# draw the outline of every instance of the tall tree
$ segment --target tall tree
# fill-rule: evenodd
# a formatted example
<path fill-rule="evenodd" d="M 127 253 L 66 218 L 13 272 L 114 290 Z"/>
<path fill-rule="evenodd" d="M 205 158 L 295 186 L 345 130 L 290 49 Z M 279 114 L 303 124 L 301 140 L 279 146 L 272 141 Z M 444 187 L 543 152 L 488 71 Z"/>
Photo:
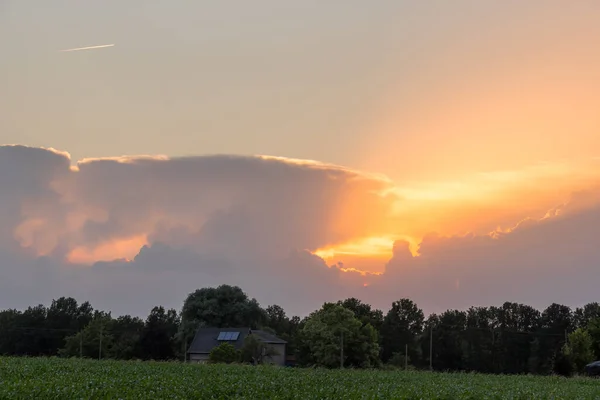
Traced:
<path fill-rule="evenodd" d="M 355 317 L 359 319 L 362 323 L 364 325 L 370 324 L 372 326 L 379 332 L 380 332 L 384 319 L 382 310 L 374 309 L 368 304 L 364 303 L 360 300 L 356 298 L 349 298 L 342 301 L 338 301 L 337 304 L 342 306 L 347 309 L 353 311 Z"/>
<path fill-rule="evenodd" d="M 515 374 L 528 372 L 530 362 L 531 344 L 534 332 L 540 328 L 541 318 L 541 314 L 536 310 L 529 306 L 516 303 L 506 302 L 500 307 L 490 307 L 494 330 L 493 333 L 494 345 L 493 349 L 494 359 L 494 367 L 493 372 L 498 372 Z"/>
<path fill-rule="evenodd" d="M 587 331 L 590 336 L 592 343 L 592 352 L 596 360 L 600 360 L 600 316 L 589 321 L 587 325 Z"/>
<path fill-rule="evenodd" d="M 466 313 L 466 328 L 464 338 L 466 343 L 466 347 L 463 356 L 463 365 L 466 370 L 490 373 L 493 371 L 493 348 L 494 342 L 492 336 L 492 311 L 486 307 L 470 307 Z"/>
<path fill-rule="evenodd" d="M 584 371 L 584 367 L 593 360 L 594 356 L 592 349 L 592 339 L 588 332 L 582 328 L 578 328 L 568 336 L 568 343 L 565 345 L 571 362 L 576 372 L 580 373 Z"/>
<path fill-rule="evenodd" d="M 46 325 L 48 329 L 49 343 L 49 354 L 57 354 L 58 350 L 64 346 L 66 337 L 74 334 L 82 329 L 92 320 L 93 314 L 93 309 L 88 301 L 80 304 L 73 298 L 62 297 L 53 301 L 47 310 Z"/>
<path fill-rule="evenodd" d="M 301 321 L 299 317 L 295 316 L 290 319 L 286 314 L 283 308 L 277 305 L 271 305 L 266 308 L 266 327 L 272 329 L 274 334 L 275 334 L 287 342 L 286 351 L 287 355 L 296 355 L 297 350 L 298 336 Z"/>
<path fill-rule="evenodd" d="M 0 311 L 0 354 L 5 355 L 18 355 L 19 353 L 17 348 L 17 344 L 20 339 L 22 330 L 18 329 L 18 325 L 20 322 L 22 313 L 20 311 L 13 309 Z"/>
<path fill-rule="evenodd" d="M 434 368 L 441 370 L 467 370 L 485 372 L 546 374 L 552 372 L 568 375 L 573 365 L 579 368 L 593 357 L 600 360 L 600 305 L 591 303 L 573 311 L 565 305 L 552 304 L 541 313 L 528 305 L 506 302 L 498 307 L 472 307 L 466 311 L 449 310 L 439 315 L 433 314 L 425 321 L 421 310 L 407 298 L 395 302 L 384 318 L 382 312 L 354 298 L 326 304 L 306 318 L 288 317 L 282 307 L 273 304 L 263 311 L 254 299 L 250 299 L 237 287 L 224 285 L 217 288 L 200 289 L 187 297 L 182 313 L 189 333 L 188 342 L 192 339 L 198 325 L 261 327 L 272 331 L 288 342 L 287 354 L 295 354 L 299 365 L 338 366 L 343 351 L 344 365 L 358 367 L 378 365 L 378 337 L 385 348 L 381 353 L 385 360 L 400 360 L 403 366 L 405 346 L 409 347 L 410 362 L 421 367 L 429 366 L 431 349 Z M 88 301 L 79 305 L 74 298 L 62 297 L 52 301 L 48 308 L 40 305 L 22 310 L 0 310 L 0 355 L 55 356 L 58 347 L 63 347 L 57 354 L 98 358 L 101 343 L 101 358 L 134 358 L 159 359 L 180 358 L 189 343 L 177 342 L 186 331 L 176 311 L 155 307 L 145 321 L 129 316 L 113 319 L 108 312 L 94 311 Z M 381 336 L 375 327 L 381 327 Z"/>
<path fill-rule="evenodd" d="M 572 330 L 573 322 L 573 316 L 571 310 L 568 306 L 553 303 L 542 312 L 541 323 L 540 328 L 536 334 L 537 343 L 536 347 L 537 353 L 536 355 L 537 363 L 533 372 L 543 374 L 551 373 L 554 369 L 555 360 L 560 356 L 568 334 Z"/>
<path fill-rule="evenodd" d="M 181 315 L 182 322 L 180 335 L 189 342 L 198 328 L 202 326 L 221 327 L 248 327 L 256 329 L 266 322 L 266 314 L 255 299 L 250 299 L 238 286 L 222 285 L 215 288 L 207 288 L 199 289 L 188 295 L 184 303 Z"/>
<path fill-rule="evenodd" d="M 290 327 L 290 321 L 286 314 L 284 309 L 278 305 L 270 305 L 265 309 L 266 315 L 266 320 L 265 325 L 270 328 L 274 330 L 276 334 L 281 335 L 289 333 Z"/>
<path fill-rule="evenodd" d="M 418 364 L 421 357 L 421 351 L 417 341 L 423 331 L 424 315 L 423 311 L 412 301 L 408 299 L 402 299 L 393 303 L 391 308 L 384 318 L 381 328 L 382 356 L 382 360 L 386 362 L 396 353 L 404 354 L 407 345 L 408 347 L 408 356 L 412 362 Z"/>
<path fill-rule="evenodd" d="M 41 305 L 27 308 L 24 312 L 19 314 L 15 321 L 14 330 L 18 331 L 18 335 L 14 344 L 14 348 L 15 354 L 33 356 L 52 355 L 50 344 L 51 344 L 51 337 L 47 328 L 46 323 L 47 310 L 45 306 Z"/>
<path fill-rule="evenodd" d="M 585 329 L 588 325 L 591 320 L 595 319 L 600 318 L 600 305 L 597 301 L 592 303 L 587 304 L 582 308 L 577 307 L 573 314 L 573 320 L 574 328 L 581 328 Z"/>
<path fill-rule="evenodd" d="M 465 351 L 464 346 L 464 333 L 466 325 L 467 317 L 465 312 L 457 310 L 449 310 L 431 320 L 429 324 L 433 330 L 433 355 L 434 359 L 433 368 L 440 370 L 461 370 L 465 369 L 464 355 Z"/>
<path fill-rule="evenodd" d="M 144 358 L 145 351 L 142 347 L 141 339 L 144 332 L 145 324 L 142 319 L 127 315 L 116 318 L 112 322 L 110 331 L 113 337 L 114 342 L 110 354 L 111 358 L 130 360 L 128 359 Z"/>
<path fill-rule="evenodd" d="M 59 350 L 59 355 L 66 357 L 77 357 L 81 356 L 87 358 L 113 358 L 112 349 L 114 342 L 114 338 L 112 332 L 112 326 L 114 321 L 109 313 L 100 312 L 96 311 L 91 321 L 79 332 L 66 338 L 64 347 Z"/>
<path fill-rule="evenodd" d="M 363 326 L 360 320 L 355 317 L 353 312 L 339 305 L 327 302 L 322 308 L 309 316 L 302 330 L 302 339 L 309 354 L 310 362 L 316 365 L 331 368 L 343 366 L 368 367 L 376 366 L 379 362 L 379 349 L 377 333 L 373 327 L 369 324 Z"/>
<path fill-rule="evenodd" d="M 166 310 L 161 305 L 153 308 L 147 318 L 143 329 L 141 333 L 140 342 L 144 359 L 163 360 L 174 359 L 177 355 L 178 345 L 177 347 L 176 337 L 179 327 L 179 318 L 176 311 L 172 309 Z"/>

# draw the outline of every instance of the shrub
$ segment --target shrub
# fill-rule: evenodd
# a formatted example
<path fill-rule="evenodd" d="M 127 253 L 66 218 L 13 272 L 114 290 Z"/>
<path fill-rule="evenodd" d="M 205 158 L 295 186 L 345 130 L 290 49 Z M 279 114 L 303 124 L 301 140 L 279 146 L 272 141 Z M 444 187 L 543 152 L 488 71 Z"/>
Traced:
<path fill-rule="evenodd" d="M 232 344 L 228 343 L 223 343 L 218 346 L 212 349 L 209 355 L 209 363 L 219 363 L 230 364 L 239 361 L 240 357 L 239 353 Z"/>

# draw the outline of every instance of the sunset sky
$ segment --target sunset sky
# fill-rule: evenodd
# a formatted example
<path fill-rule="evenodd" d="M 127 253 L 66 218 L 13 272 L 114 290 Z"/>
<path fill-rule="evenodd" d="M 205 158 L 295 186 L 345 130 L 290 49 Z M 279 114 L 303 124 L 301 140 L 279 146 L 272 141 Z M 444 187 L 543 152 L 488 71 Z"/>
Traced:
<path fill-rule="evenodd" d="M 0 0 L 0 146 L 0 233 L 0 308 L 28 306 L 69 295 L 117 313 L 145 314 L 156 304 L 180 308 L 185 296 L 196 288 L 224 283 L 237 284 L 264 305 L 278 303 L 292 314 L 306 315 L 326 301 L 354 296 L 386 310 L 393 300 L 408 296 L 428 312 L 517 301 L 541 308 L 557 301 L 574 307 L 593 300 L 600 278 L 600 102 L 599 1 L 526 1 L 312 1 L 190 1 L 154 2 L 130 0 L 26 2 L 17 0 Z M 113 45 L 78 51 L 66 50 Z"/>

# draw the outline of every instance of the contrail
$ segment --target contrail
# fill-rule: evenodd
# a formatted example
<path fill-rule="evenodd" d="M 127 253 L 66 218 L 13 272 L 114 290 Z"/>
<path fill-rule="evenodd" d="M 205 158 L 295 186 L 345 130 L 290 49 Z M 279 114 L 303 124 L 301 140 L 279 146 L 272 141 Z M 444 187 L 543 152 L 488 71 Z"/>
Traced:
<path fill-rule="evenodd" d="M 103 48 L 116 46 L 114 45 L 116 44 L 105 44 L 107 45 L 102 45 L 92 46 L 86 47 L 76 48 L 61 50 L 61 52 L 68 52 L 86 50 Z"/>

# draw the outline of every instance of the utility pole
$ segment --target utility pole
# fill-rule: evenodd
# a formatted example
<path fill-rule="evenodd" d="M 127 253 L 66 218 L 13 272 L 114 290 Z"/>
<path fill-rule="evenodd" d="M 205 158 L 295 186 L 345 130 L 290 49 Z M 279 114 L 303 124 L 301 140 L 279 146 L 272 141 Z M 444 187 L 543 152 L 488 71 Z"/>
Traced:
<path fill-rule="evenodd" d="M 407 370 L 407 366 L 408 362 L 407 363 L 408 357 L 408 346 L 409 345 L 405 344 L 405 371 Z"/>
<path fill-rule="evenodd" d="M 99 346 L 99 360 L 101 359 L 102 351 L 102 336 L 103 326 L 101 323 L 100 328 Z"/>
<path fill-rule="evenodd" d="M 492 357 L 492 371 L 495 372 L 495 335 L 494 328 L 491 328 L 492 338 L 492 349 L 491 353 Z"/>
<path fill-rule="evenodd" d="M 432 371 L 433 370 L 432 365 L 432 360 L 433 338 L 432 333 L 434 328 L 430 327 L 430 352 L 429 356 L 430 366 L 430 371 Z"/>
<path fill-rule="evenodd" d="M 341 331 L 341 346 L 340 351 L 341 349 L 340 356 L 340 364 L 342 370 L 344 367 L 344 361 L 343 344 L 344 346 L 343 337 L 343 331 Z"/>

